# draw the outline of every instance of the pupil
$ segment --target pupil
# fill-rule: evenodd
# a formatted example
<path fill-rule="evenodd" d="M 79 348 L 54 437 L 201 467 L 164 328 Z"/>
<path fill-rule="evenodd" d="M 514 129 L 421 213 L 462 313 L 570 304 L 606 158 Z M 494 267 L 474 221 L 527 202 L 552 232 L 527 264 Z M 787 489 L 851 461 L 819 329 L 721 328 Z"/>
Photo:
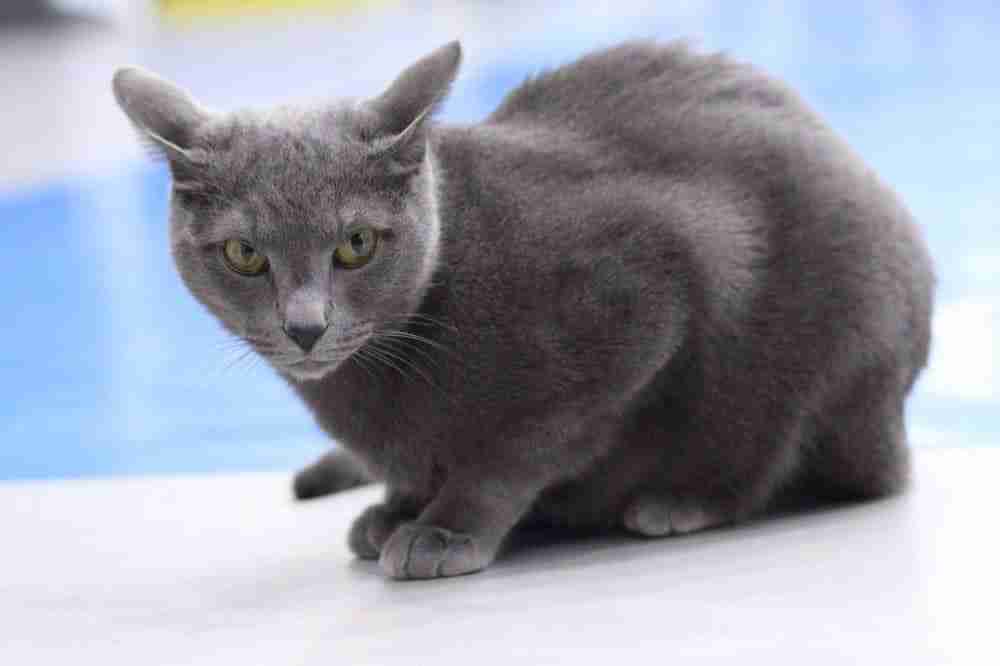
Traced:
<path fill-rule="evenodd" d="M 253 249 L 247 244 L 241 243 L 240 247 L 241 255 L 244 260 L 248 260 L 252 258 L 254 253 Z"/>
<path fill-rule="evenodd" d="M 359 233 L 354 233 L 351 238 L 352 249 L 357 253 L 361 252 L 365 245 L 365 240 L 363 235 Z"/>

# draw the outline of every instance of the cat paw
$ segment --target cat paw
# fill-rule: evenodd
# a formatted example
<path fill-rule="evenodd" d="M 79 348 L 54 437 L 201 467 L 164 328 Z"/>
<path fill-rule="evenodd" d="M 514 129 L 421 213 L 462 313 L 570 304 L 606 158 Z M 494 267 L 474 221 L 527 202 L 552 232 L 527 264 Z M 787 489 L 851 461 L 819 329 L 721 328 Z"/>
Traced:
<path fill-rule="evenodd" d="M 623 517 L 624 526 L 631 531 L 647 537 L 660 537 L 678 534 L 684 534 L 708 528 L 721 522 L 699 507 L 676 504 L 661 498 L 651 497 L 642 497 L 633 501 L 626 510 Z"/>
<path fill-rule="evenodd" d="M 368 507 L 353 523 L 348 536 L 348 544 L 351 551 L 359 558 L 371 560 L 377 559 L 385 543 L 399 524 L 409 518 L 404 515 L 390 510 L 382 504 L 376 504 Z"/>
<path fill-rule="evenodd" d="M 296 474 L 293 481 L 293 494 L 297 500 L 307 500 L 339 492 L 372 482 L 358 463 L 342 451 L 334 451 L 327 454 L 311 465 L 303 469 Z"/>
<path fill-rule="evenodd" d="M 439 527 L 414 523 L 406 523 L 399 526 L 384 545 L 379 561 L 381 568 L 393 579 L 424 579 L 453 576 L 471 573 L 481 570 L 489 563 L 489 558 L 484 556 L 475 538 L 470 535 L 455 532 Z"/>

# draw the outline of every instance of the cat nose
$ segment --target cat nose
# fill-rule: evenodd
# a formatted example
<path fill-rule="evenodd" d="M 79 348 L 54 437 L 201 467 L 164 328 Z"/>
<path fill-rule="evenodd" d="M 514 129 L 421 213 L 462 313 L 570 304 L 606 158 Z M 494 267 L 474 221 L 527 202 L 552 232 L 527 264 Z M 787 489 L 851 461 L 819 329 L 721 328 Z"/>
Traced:
<path fill-rule="evenodd" d="M 293 340 L 302 351 L 309 353 L 319 339 L 325 332 L 327 325 L 314 322 L 304 322 L 300 323 L 292 322 L 286 322 L 283 328 L 289 338 Z"/>
<path fill-rule="evenodd" d="M 308 354 L 329 326 L 326 314 L 326 301 L 324 295 L 310 286 L 305 286 L 291 293 L 284 305 L 284 320 L 283 329 L 288 336 L 304 352 Z"/>

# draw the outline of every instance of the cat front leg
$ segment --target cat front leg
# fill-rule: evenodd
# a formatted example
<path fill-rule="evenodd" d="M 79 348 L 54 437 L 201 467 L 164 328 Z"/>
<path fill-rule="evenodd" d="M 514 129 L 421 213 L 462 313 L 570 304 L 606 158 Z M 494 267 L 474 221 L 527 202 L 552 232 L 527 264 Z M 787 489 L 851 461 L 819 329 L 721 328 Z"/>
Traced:
<path fill-rule="evenodd" d="M 460 575 L 476 572 L 488 566 L 495 558 L 505 538 L 533 504 L 543 485 L 520 479 L 486 479 L 464 476 L 459 480 L 448 481 L 415 521 L 401 524 L 383 545 L 379 562 L 383 570 L 394 579 L 425 579 Z"/>

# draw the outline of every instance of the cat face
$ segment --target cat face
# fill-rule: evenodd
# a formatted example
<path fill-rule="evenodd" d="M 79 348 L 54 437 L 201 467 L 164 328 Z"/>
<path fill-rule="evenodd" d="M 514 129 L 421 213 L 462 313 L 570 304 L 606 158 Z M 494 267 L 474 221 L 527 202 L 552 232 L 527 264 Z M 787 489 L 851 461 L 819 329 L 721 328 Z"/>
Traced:
<path fill-rule="evenodd" d="M 177 181 L 172 204 L 171 227 L 172 249 L 180 274 L 192 292 L 233 333 L 248 341 L 280 370 L 299 380 L 317 379 L 338 366 L 374 334 L 404 325 L 406 316 L 417 308 L 435 265 L 439 224 L 434 203 L 432 162 L 425 154 L 417 169 L 404 174 L 392 173 L 399 166 L 392 157 L 374 153 L 358 130 L 358 118 L 348 109 L 317 114 L 283 113 L 279 119 L 256 116 L 230 120 L 209 132 L 217 149 L 195 182 Z"/>
<path fill-rule="evenodd" d="M 342 103 L 314 109 L 282 109 L 266 113 L 209 114 L 175 86 L 137 69 L 119 70 L 113 84 L 119 103 L 153 147 L 168 160 L 173 178 L 170 227 L 173 257 L 186 286 L 231 332 L 247 341 L 281 372 L 298 381 L 317 380 L 335 369 L 370 339 L 402 328 L 426 291 L 436 263 L 440 229 L 435 198 L 433 157 L 427 149 L 425 122 L 456 75 L 460 54 L 458 44 L 447 45 L 410 67 L 379 98 L 359 103 Z"/>

